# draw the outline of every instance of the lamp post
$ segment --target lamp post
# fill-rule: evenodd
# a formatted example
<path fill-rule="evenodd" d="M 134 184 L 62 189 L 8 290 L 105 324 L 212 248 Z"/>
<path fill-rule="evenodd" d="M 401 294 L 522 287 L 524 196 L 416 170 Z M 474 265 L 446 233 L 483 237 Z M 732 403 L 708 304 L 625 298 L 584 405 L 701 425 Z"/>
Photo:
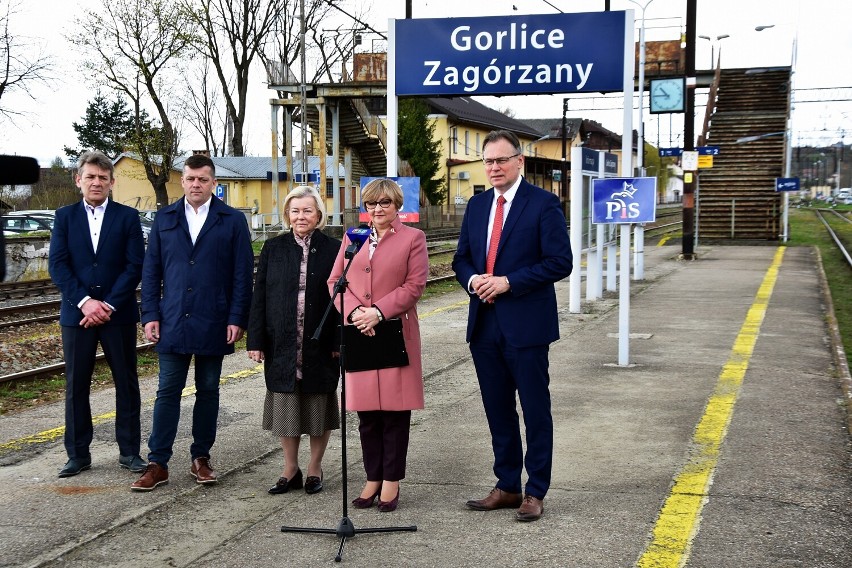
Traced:
<path fill-rule="evenodd" d="M 709 36 L 705 35 L 699 35 L 698 37 L 702 39 L 708 40 L 711 44 L 711 64 L 710 69 L 714 69 L 718 64 L 720 67 L 721 53 L 721 48 L 720 41 L 731 36 L 728 34 L 722 34 L 716 36 L 715 40 Z M 716 61 L 715 52 L 715 45 L 719 43 L 719 62 Z"/>
<path fill-rule="evenodd" d="M 793 119 L 794 99 L 794 81 L 797 58 L 798 26 L 794 28 L 794 36 L 792 46 L 788 101 L 788 110 L 787 125 L 785 137 L 785 164 L 784 177 L 791 177 L 792 155 Z M 789 197 L 788 192 L 783 192 L 783 201 L 782 242 L 786 243 L 789 235 Z M 755 31 L 760 32 L 775 27 L 775 24 L 755 26 Z"/>

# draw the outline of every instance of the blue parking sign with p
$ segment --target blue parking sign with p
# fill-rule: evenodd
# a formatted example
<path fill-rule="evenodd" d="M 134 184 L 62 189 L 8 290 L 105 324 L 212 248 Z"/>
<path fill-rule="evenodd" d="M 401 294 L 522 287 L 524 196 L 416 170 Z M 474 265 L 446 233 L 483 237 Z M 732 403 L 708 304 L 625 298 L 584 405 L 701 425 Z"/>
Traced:
<path fill-rule="evenodd" d="M 592 179 L 593 205 L 592 222 L 599 224 L 621 224 L 655 222 L 656 194 L 657 177 L 645 177 L 641 178 L 620 178 Z"/>

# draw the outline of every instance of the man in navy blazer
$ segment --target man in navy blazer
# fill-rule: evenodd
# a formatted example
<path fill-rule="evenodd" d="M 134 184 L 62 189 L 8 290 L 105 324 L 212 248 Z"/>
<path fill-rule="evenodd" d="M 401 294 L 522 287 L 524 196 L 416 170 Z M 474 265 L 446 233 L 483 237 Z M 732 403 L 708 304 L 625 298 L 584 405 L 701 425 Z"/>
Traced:
<path fill-rule="evenodd" d="M 120 453 L 119 465 L 135 472 L 142 472 L 146 465 L 140 456 L 140 396 L 136 350 L 137 326 L 140 318 L 136 290 L 140 281 L 144 251 L 144 239 L 137 210 L 110 200 L 109 195 L 114 183 L 114 167 L 109 158 L 100 152 L 92 151 L 80 155 L 75 181 L 82 193 L 83 201 L 57 209 L 49 252 L 49 273 L 62 295 L 60 322 L 66 370 L 65 427 L 64 443 L 69 460 L 59 473 L 59 477 L 69 477 L 91 468 L 90 445 L 94 436 L 89 398 L 97 348 L 100 343 L 112 373 L 115 386 L 116 406 L 115 434 Z"/>
<path fill-rule="evenodd" d="M 548 360 L 549 344 L 559 338 L 557 307 L 554 283 L 570 275 L 572 268 L 572 256 L 565 218 L 557 196 L 530 184 L 521 175 L 524 163 L 523 150 L 517 137 L 509 131 L 493 131 L 486 136 L 483 146 L 483 159 L 492 189 L 472 197 L 467 204 L 453 266 L 457 279 L 471 296 L 466 338 L 469 342 L 492 440 L 496 484 L 487 497 L 466 502 L 468 507 L 475 510 L 517 508 L 516 520 L 535 521 L 543 514 L 543 501 L 550 485 L 553 448 L 553 428 L 549 387 Z M 516 403 L 516 392 L 523 410 L 527 449 L 524 455 Z M 499 229 L 502 214 L 502 232 L 492 233 L 495 223 Z M 521 477 L 525 466 L 528 478 L 524 486 Z M 492 256 L 493 267 L 487 266 L 490 247 Z"/>
<path fill-rule="evenodd" d="M 215 441 L 219 406 L 219 383 L 224 356 L 234 352 L 234 346 L 247 328 L 252 294 L 254 260 L 247 221 L 243 214 L 211 194 L 216 183 L 214 162 L 205 155 L 192 155 L 185 160 L 181 182 L 185 197 L 157 212 L 151 231 L 143 267 L 142 288 L 142 321 L 147 339 L 155 343 L 159 358 L 159 385 L 154 407 L 152 430 L 149 439 L 149 463 L 145 472 L 130 488 L 135 491 L 150 491 L 168 482 L 168 467 L 180 417 L 181 393 L 185 386 L 191 361 L 195 361 L 195 398 L 192 417 L 191 465 L 188 472 L 201 484 L 217 483 L 217 475 L 210 463 L 210 451 Z"/>

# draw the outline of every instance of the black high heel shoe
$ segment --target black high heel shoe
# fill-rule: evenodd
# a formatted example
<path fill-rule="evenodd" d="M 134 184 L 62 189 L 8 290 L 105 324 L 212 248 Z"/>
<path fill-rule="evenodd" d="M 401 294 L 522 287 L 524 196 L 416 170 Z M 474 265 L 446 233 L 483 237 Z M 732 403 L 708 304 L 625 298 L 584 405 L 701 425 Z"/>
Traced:
<path fill-rule="evenodd" d="M 398 506 L 399 500 L 399 489 L 394 499 L 390 501 L 384 502 L 379 497 L 377 509 L 381 512 L 391 512 L 396 510 Z"/>
<path fill-rule="evenodd" d="M 352 501 L 352 505 L 356 508 L 360 509 L 364 509 L 371 508 L 376 500 L 380 495 L 381 491 L 381 487 L 379 487 L 375 494 L 368 498 L 364 498 L 358 497 Z"/>
<path fill-rule="evenodd" d="M 273 487 L 268 489 L 268 494 L 281 494 L 286 493 L 291 489 L 301 489 L 303 486 L 303 475 L 301 469 L 298 469 L 296 474 L 289 480 L 285 477 L 280 477 Z"/>

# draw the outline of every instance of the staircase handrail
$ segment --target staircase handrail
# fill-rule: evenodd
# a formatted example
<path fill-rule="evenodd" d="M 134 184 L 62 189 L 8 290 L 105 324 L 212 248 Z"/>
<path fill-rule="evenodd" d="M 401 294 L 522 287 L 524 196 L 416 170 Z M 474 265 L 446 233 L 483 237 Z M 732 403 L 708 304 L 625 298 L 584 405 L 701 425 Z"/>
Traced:
<path fill-rule="evenodd" d="M 714 74 L 714 77 L 710 87 L 707 104 L 705 109 L 705 113 L 701 135 L 698 137 L 698 146 L 704 146 L 706 142 L 712 116 L 715 110 L 715 106 L 721 73 L 720 65 L 717 63 Z"/>
<path fill-rule="evenodd" d="M 387 150 L 386 132 L 383 124 L 379 118 L 372 115 L 364 102 L 359 99 L 349 99 L 351 106 L 369 134 L 377 137 L 383 148 Z"/>

